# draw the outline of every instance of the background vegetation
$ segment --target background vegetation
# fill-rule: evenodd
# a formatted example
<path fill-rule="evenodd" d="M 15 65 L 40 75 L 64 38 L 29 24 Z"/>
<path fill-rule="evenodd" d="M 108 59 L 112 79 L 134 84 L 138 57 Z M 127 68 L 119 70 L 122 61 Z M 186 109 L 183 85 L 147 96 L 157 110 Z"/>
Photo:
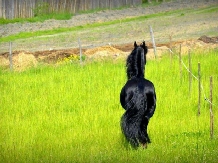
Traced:
<path fill-rule="evenodd" d="M 85 11 L 103 9 L 112 9 L 121 7 L 132 6 L 141 5 L 143 1 L 139 0 L 124 0 L 126 1 L 120 0 L 107 0 L 103 1 L 95 0 L 72 0 L 68 1 L 54 0 L 39 0 L 17 1 L 9 1 L 1 0 L 0 3 L 1 6 L 0 11 L 0 18 L 10 19 L 19 18 L 29 18 L 34 17 L 40 15 L 55 13 L 60 13 L 67 12 L 72 14 L 77 13 L 81 11 Z"/>
<path fill-rule="evenodd" d="M 197 76 L 197 62 L 201 63 L 202 84 L 204 88 L 204 92 L 207 97 L 209 96 L 209 77 L 213 75 L 213 80 L 214 124 L 214 137 L 210 140 L 209 104 L 202 98 L 201 116 L 197 116 L 198 90 L 198 82 L 194 80 L 191 94 L 189 94 L 188 83 L 188 73 L 183 68 L 183 76 L 180 80 L 178 60 L 176 55 L 171 65 L 168 55 L 164 55 L 162 59 L 152 60 L 148 61 L 145 74 L 146 78 L 152 81 L 156 87 L 157 97 L 157 108 L 155 113 L 150 122 L 148 129 L 152 142 L 147 149 L 132 150 L 125 145 L 120 129 L 120 118 L 124 112 L 119 103 L 119 94 L 122 87 L 126 81 L 125 69 L 123 60 L 115 61 L 106 61 L 86 63 L 82 65 L 75 63 L 69 63 L 53 66 L 40 66 L 21 72 L 10 72 L 3 70 L 0 71 L 0 138 L 0 162 L 117 162 L 205 162 L 217 162 L 218 158 L 217 154 L 218 148 L 217 105 L 218 95 L 218 67 L 216 66 L 218 58 L 218 50 L 206 52 L 195 52 L 192 56 L 192 62 L 193 74 Z M 188 64 L 187 55 L 183 57 L 184 64 Z"/>
<path fill-rule="evenodd" d="M 31 8 L 31 10 L 32 16 L 28 17 L 19 16 L 21 17 L 19 17 L 17 16 L 13 18 L 8 18 L 0 17 L 0 25 L 3 24 L 13 23 L 20 22 L 42 22 L 46 20 L 52 19 L 61 20 L 68 20 L 72 18 L 75 13 L 73 13 L 68 10 L 60 10 L 61 8 L 60 6 L 59 10 L 61 11 L 56 11 L 50 6 L 57 6 L 59 5 L 51 4 L 42 1 L 40 2 L 35 4 L 35 6 Z M 114 8 L 105 7 L 107 8 L 101 7 L 102 8 L 97 7 L 92 9 L 84 9 L 77 12 L 76 14 L 87 13 L 93 13 L 99 11 L 110 9 L 114 9 L 113 10 L 126 8 L 132 5 L 130 1 L 129 4 L 125 5 L 124 4 L 118 7 L 112 7 Z M 147 1 L 142 1 L 142 4 L 138 2 L 135 2 L 143 6 L 151 6 L 160 4 L 162 1 L 157 2 L 156 0 L 149 3 Z M 22 6 L 21 3 L 19 6 L 23 7 Z M 85 3 L 83 5 L 87 6 Z M 75 3 L 73 2 L 72 2 L 73 4 Z M 64 4 L 62 3 L 61 3 L 62 5 Z M 18 16 L 20 14 L 19 12 Z"/>

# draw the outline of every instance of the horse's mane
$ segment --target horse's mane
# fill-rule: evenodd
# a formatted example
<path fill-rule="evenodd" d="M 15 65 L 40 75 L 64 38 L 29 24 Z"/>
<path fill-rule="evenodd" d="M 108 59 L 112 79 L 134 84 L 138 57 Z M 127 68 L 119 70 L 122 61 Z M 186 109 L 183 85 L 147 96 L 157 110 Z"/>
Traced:
<path fill-rule="evenodd" d="M 126 62 L 127 72 L 127 77 L 128 79 L 137 78 L 144 78 L 144 73 L 146 62 L 147 46 L 146 46 L 144 41 L 138 46 L 136 42 L 134 42 L 134 48 L 133 50 L 128 57 Z"/>

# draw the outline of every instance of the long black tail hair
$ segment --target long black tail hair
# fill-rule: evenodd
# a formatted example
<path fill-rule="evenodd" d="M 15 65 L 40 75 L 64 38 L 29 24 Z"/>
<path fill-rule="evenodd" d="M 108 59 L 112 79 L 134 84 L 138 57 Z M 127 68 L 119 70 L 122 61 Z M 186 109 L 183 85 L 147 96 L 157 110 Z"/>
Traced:
<path fill-rule="evenodd" d="M 140 143 L 143 144 L 150 143 L 150 140 L 148 135 L 147 132 L 148 119 L 145 116 L 145 112 L 147 109 L 147 100 L 145 96 L 141 93 L 138 92 L 138 90 L 136 90 L 131 100 L 131 101 L 128 102 L 126 106 L 126 111 L 121 118 L 121 130 L 125 137 L 125 138 L 135 150 L 136 149 L 138 148 Z"/>
<path fill-rule="evenodd" d="M 130 55 L 128 56 L 126 64 L 127 70 L 127 76 L 128 80 L 133 78 L 140 77 L 138 78 L 144 77 L 144 74 L 146 62 L 147 46 L 146 47 L 144 40 L 140 46 L 139 47 L 135 41 L 134 44 L 134 48 Z"/>

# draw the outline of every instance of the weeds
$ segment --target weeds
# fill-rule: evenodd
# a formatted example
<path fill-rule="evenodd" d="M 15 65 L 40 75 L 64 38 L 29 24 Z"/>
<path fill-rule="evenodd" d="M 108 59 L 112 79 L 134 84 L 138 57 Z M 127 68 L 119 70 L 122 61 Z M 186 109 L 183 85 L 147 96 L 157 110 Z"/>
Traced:
<path fill-rule="evenodd" d="M 82 66 L 78 63 L 64 64 L 57 66 L 47 66 L 39 67 L 20 72 L 11 73 L 6 71 L 0 71 L 0 88 L 1 92 L 0 99 L 0 138 L 0 162 L 145 162 L 188 162 L 216 162 L 218 158 L 217 155 L 217 149 L 218 127 L 215 125 L 214 135 L 214 139 L 210 141 L 209 124 L 209 113 L 208 104 L 202 99 L 202 112 L 200 116 L 197 116 L 197 108 L 198 90 L 197 81 L 193 81 L 193 90 L 191 96 L 189 95 L 188 84 L 188 72 L 183 71 L 183 76 L 180 80 L 178 60 L 175 56 L 171 65 L 169 57 L 165 56 L 160 60 L 149 60 L 146 66 L 146 77 L 154 83 L 157 94 L 157 109 L 148 126 L 148 131 L 152 142 L 147 149 L 131 150 L 125 148 L 120 129 L 120 118 L 124 111 L 119 104 L 119 96 L 120 90 L 126 81 L 125 70 L 125 64 L 123 60 L 117 61 L 113 63 L 111 61 L 91 62 Z M 218 70 L 216 65 L 217 57 L 217 51 L 213 51 L 203 54 L 192 54 L 192 61 L 194 74 L 197 69 L 196 63 L 201 62 L 202 80 L 206 95 L 208 95 L 209 85 L 209 76 L 212 75 L 214 79 L 214 104 L 217 104 L 218 97 L 217 94 L 218 89 L 217 84 L 218 78 L 217 74 Z M 186 56 L 183 56 L 184 63 L 188 63 Z M 217 112 L 214 110 L 214 117 L 218 116 Z M 215 118 L 215 124 L 218 124 L 217 118 Z"/>

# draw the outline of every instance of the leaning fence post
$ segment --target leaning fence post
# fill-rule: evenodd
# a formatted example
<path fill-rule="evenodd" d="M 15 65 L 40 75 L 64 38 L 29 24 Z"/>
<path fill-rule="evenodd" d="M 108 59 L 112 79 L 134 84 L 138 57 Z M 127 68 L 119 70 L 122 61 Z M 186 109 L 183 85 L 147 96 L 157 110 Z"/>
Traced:
<path fill-rule="evenodd" d="M 189 64 L 189 94 L 191 97 L 192 83 L 192 68 L 191 61 L 191 57 L 190 48 L 188 52 Z"/>
<path fill-rule="evenodd" d="M 214 128 L 214 120 L 212 106 L 213 106 L 212 103 L 212 98 L 213 86 L 212 75 L 210 78 L 210 134 L 211 140 L 213 138 Z"/>
<path fill-rule="evenodd" d="M 80 54 L 80 64 L 82 64 L 82 52 L 80 39 L 79 37 L 78 41 Z"/>
<path fill-rule="evenodd" d="M 170 41 L 169 45 L 170 51 L 169 50 L 170 54 L 170 63 L 172 67 L 172 34 L 170 34 L 169 37 L 169 41 Z"/>
<path fill-rule="evenodd" d="M 9 42 L 9 58 L 10 66 L 10 70 L 13 71 L 13 60 L 12 47 L 12 42 Z"/>
<path fill-rule="evenodd" d="M 153 31 L 151 26 L 149 24 L 150 32 L 150 33 L 152 41 L 154 51 L 154 55 L 156 59 L 156 48 L 154 36 Z"/>
<path fill-rule="evenodd" d="M 201 99 L 201 77 L 200 68 L 200 64 L 198 61 L 198 86 L 199 92 L 198 105 L 198 115 L 200 115 Z"/>

